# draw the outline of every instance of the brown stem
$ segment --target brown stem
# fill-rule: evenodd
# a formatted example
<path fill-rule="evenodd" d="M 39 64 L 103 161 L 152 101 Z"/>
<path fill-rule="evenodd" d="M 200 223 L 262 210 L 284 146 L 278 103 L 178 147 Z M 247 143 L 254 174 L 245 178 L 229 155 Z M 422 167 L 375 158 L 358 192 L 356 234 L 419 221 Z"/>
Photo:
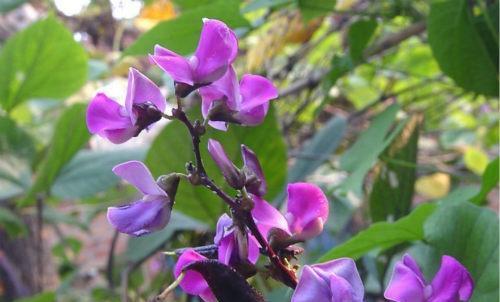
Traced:
<path fill-rule="evenodd" d="M 257 227 L 249 210 L 244 210 L 236 200 L 229 195 L 214 183 L 207 174 L 203 164 L 200 149 L 200 137 L 205 133 L 203 126 L 199 125 L 193 125 L 181 107 L 179 107 L 172 110 L 172 115 L 184 124 L 187 128 L 190 134 L 192 140 L 193 150 L 195 157 L 196 165 L 194 173 L 196 173 L 199 178 L 200 184 L 217 194 L 232 210 L 236 215 L 237 219 L 243 221 L 262 247 L 272 263 L 280 274 L 280 279 L 289 287 L 295 288 L 297 284 L 297 278 L 294 271 L 286 267 L 268 243 Z"/>

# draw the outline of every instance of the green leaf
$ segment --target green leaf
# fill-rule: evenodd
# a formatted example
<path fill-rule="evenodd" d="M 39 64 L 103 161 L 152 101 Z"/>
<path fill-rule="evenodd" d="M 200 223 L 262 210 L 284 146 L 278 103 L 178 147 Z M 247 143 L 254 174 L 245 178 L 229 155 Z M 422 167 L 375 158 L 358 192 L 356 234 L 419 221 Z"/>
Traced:
<path fill-rule="evenodd" d="M 85 121 L 85 114 L 86 106 L 83 104 L 76 104 L 65 110 L 59 119 L 55 126 L 55 130 L 51 140 L 50 147 L 38 170 L 35 182 L 29 193 L 27 198 L 22 201 L 20 205 L 26 205 L 33 204 L 35 195 L 40 192 L 48 191 L 56 179 L 64 165 L 69 162 L 82 146 L 87 142 L 90 137 Z"/>
<path fill-rule="evenodd" d="M 482 150 L 478 148 L 472 147 L 468 147 L 465 152 L 464 155 L 464 163 L 465 165 L 468 169 L 476 174 L 481 175 L 485 170 L 488 164 L 488 155 Z"/>
<path fill-rule="evenodd" d="M 239 11 L 239 7 L 240 1 L 235 0 L 225 1 L 219 0 L 212 3 L 191 9 L 182 14 L 173 20 L 163 21 L 141 36 L 128 48 L 124 52 L 125 55 L 145 55 L 153 52 L 154 45 L 158 44 L 182 55 L 186 55 L 190 53 L 194 52 L 198 41 L 202 26 L 202 18 L 212 18 L 220 20 L 226 23 L 230 28 L 249 27 L 247 20 L 242 17 Z"/>
<path fill-rule="evenodd" d="M 30 135 L 22 129 L 18 127 L 14 121 L 7 117 L 0 117 L 0 199 L 6 199 L 21 194 L 29 188 L 31 181 L 31 170 L 30 166 L 35 152 L 34 142 Z"/>
<path fill-rule="evenodd" d="M 342 257 L 359 258 L 368 252 L 376 249 L 382 251 L 402 243 L 407 242 L 421 240 L 424 238 L 424 234 L 423 225 L 427 218 L 433 213 L 436 208 L 436 204 L 423 204 L 414 209 L 410 214 L 392 223 L 386 222 L 377 222 L 342 244 L 333 248 L 320 258 L 317 262 L 323 262 Z"/>
<path fill-rule="evenodd" d="M 266 199 L 270 200 L 280 193 L 286 179 L 286 147 L 277 124 L 277 120 L 271 107 L 265 121 L 257 127 L 244 127 L 236 125 L 230 125 L 228 132 L 219 131 L 208 127 L 207 132 L 202 138 L 200 146 L 201 152 L 208 175 L 218 184 L 223 185 L 224 179 L 209 155 L 207 149 L 207 138 L 213 138 L 220 141 L 229 157 L 237 166 L 241 166 L 242 161 L 240 152 L 240 145 L 245 144 L 257 154 L 264 171 L 269 190 Z M 156 176 L 173 172 L 185 172 L 185 163 L 194 160 L 192 149 L 191 140 L 185 126 L 178 121 L 171 121 L 163 130 L 154 141 L 146 157 L 146 163 L 152 172 Z M 206 188 L 192 186 L 189 182 L 181 181 L 177 194 L 175 209 L 187 215 L 208 223 L 215 224 L 226 205 Z M 187 115 L 193 120 L 200 116 L 198 112 L 191 112 Z"/>
<path fill-rule="evenodd" d="M 372 37 L 374 33 L 377 28 L 377 24 L 376 20 L 372 19 L 362 19 L 355 22 L 350 26 L 348 31 L 347 38 L 349 45 L 349 53 L 351 57 L 352 61 L 357 63 L 363 61 L 363 53 L 365 49 Z"/>
<path fill-rule="evenodd" d="M 349 55 L 334 55 L 331 61 L 331 69 L 329 73 L 325 78 L 323 85 L 328 89 L 336 84 L 336 83 L 341 77 L 345 75 L 349 72 L 354 69 L 355 65 L 352 59 Z"/>
<path fill-rule="evenodd" d="M 22 235 L 27 233 L 27 229 L 24 223 L 15 213 L 8 209 L 4 207 L 0 207 L 0 228 L 6 231 L 8 235 L 13 237 Z"/>
<path fill-rule="evenodd" d="M 422 116 L 412 116 L 400 134 L 384 152 L 381 156 L 382 159 L 376 170 L 376 176 L 370 196 L 369 201 L 370 213 L 373 221 L 394 220 L 406 215 L 410 210 L 416 177 L 416 165 L 419 133 L 421 124 Z"/>
<path fill-rule="evenodd" d="M 405 124 L 404 122 L 399 123 L 395 128 L 391 130 L 391 126 L 395 123 L 396 115 L 400 108 L 399 104 L 393 104 L 374 118 L 369 128 L 362 133 L 351 147 L 345 151 L 340 160 L 340 167 L 346 171 L 351 173 L 341 186 L 347 191 L 351 190 L 361 196 L 361 187 L 364 177 L 373 165 L 381 152 L 385 149 L 400 132 Z"/>
<path fill-rule="evenodd" d="M 3 0 L 1 1 L 0 2 L 0 13 L 2 13 L 10 11 L 18 7 L 28 1 L 26 0 Z"/>
<path fill-rule="evenodd" d="M 482 178 L 482 182 L 480 192 L 471 199 L 471 202 L 479 205 L 483 205 L 486 203 L 487 199 L 486 199 L 489 192 L 497 186 L 499 182 L 499 157 L 489 163 L 484 172 Z"/>
<path fill-rule="evenodd" d="M 31 98 L 64 98 L 75 92 L 85 83 L 87 76 L 87 56 L 83 47 L 74 40 L 72 34 L 60 23 L 51 16 L 35 23 L 9 39 L 3 48 L 0 57 L 0 104 L 7 112 L 23 102 Z"/>
<path fill-rule="evenodd" d="M 306 21 L 331 13 L 335 7 L 336 0 L 297 0 L 297 4 L 301 12 L 303 19 Z"/>
<path fill-rule="evenodd" d="M 174 210 L 171 215 L 171 218 L 167 227 L 157 232 L 147 235 L 139 237 L 130 237 L 128 241 L 127 249 L 125 253 L 125 257 L 127 261 L 132 262 L 142 259 L 166 243 L 175 232 L 182 230 L 194 230 L 199 232 L 208 231 L 208 225 L 177 212 Z"/>
<path fill-rule="evenodd" d="M 56 300 L 56 294 L 53 292 L 43 292 L 27 298 L 16 299 L 15 302 L 55 302 Z"/>
<path fill-rule="evenodd" d="M 313 138 L 303 144 L 303 147 L 297 155 L 297 159 L 289 172 L 287 182 L 295 182 L 300 180 L 304 180 L 306 176 L 313 172 L 323 163 L 329 159 L 329 158 L 338 146 L 344 134 L 346 127 L 346 119 L 339 117 L 331 119 L 315 134 Z"/>
<path fill-rule="evenodd" d="M 270 8 L 275 8 L 278 6 L 287 5 L 285 4 L 290 4 L 295 1 L 293 0 L 250 0 L 252 1 L 247 1 L 245 6 L 242 8 L 241 12 L 243 13 L 247 13 L 252 12 L 259 9 Z"/>
<path fill-rule="evenodd" d="M 51 192 L 55 196 L 61 198 L 73 199 L 89 197 L 106 190 L 117 184 L 119 178 L 112 172 L 112 168 L 116 165 L 120 163 L 132 160 L 143 160 L 147 150 L 143 148 L 139 149 L 122 148 L 115 150 L 100 150 L 94 151 L 86 150 L 82 150 L 67 164 L 63 168 L 52 186 Z"/>
<path fill-rule="evenodd" d="M 441 255 L 449 255 L 454 257 L 468 269 L 475 283 L 474 293 L 472 297 L 471 301 L 498 301 L 499 297 L 498 286 L 498 274 L 499 256 L 498 251 L 499 231 L 498 219 L 497 214 L 487 208 L 483 208 L 467 203 L 459 203 L 440 207 L 427 221 L 424 226 L 425 238 L 428 243 L 439 251 Z"/>
<path fill-rule="evenodd" d="M 430 14 L 428 20 L 428 33 L 429 43 L 442 71 L 455 81 L 457 85 L 465 89 L 478 93 L 494 96 L 498 96 L 498 74 L 496 58 L 491 56 L 484 41 L 478 33 L 473 23 L 472 13 L 468 6 L 468 0 L 434 0 L 431 4 Z"/>

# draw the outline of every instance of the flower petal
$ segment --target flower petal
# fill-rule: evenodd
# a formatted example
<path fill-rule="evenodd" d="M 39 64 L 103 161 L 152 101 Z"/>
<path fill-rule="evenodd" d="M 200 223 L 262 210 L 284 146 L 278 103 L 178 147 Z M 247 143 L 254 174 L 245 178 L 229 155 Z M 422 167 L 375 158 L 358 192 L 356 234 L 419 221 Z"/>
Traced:
<path fill-rule="evenodd" d="M 137 133 L 137 128 L 135 127 L 129 127 L 131 128 L 117 129 L 109 130 L 105 130 L 102 132 L 102 136 L 107 138 L 110 141 L 115 144 L 120 144 L 125 142 L 136 135 Z"/>
<path fill-rule="evenodd" d="M 425 302 L 425 282 L 422 277 L 420 270 L 413 259 L 407 253 L 403 258 L 403 260 L 396 263 L 390 282 L 384 293 L 384 298 L 397 302 Z"/>
<path fill-rule="evenodd" d="M 332 297 L 338 297 L 338 293 L 342 296 L 348 296 L 349 299 L 339 300 L 332 299 L 332 301 L 343 301 L 362 302 L 364 294 L 364 287 L 358 272 L 354 261 L 349 258 L 340 258 L 331 261 L 319 264 L 315 264 L 311 266 L 317 275 L 330 285 L 330 289 L 332 293 Z M 339 290 L 339 293 L 335 292 Z"/>
<path fill-rule="evenodd" d="M 225 95 L 226 99 L 224 100 L 229 108 L 232 110 L 237 110 L 241 102 L 241 98 L 240 89 L 236 73 L 232 66 L 227 69 L 227 71 L 221 78 L 209 85 L 204 87 L 201 87 L 199 91 L 203 102 L 210 102 L 218 100 L 222 100 Z"/>
<path fill-rule="evenodd" d="M 303 268 L 299 281 L 290 301 L 293 302 L 309 302 L 313 301 L 318 302 L 332 302 L 331 295 L 331 291 L 328 283 L 324 280 L 315 272 L 311 266 L 305 265 Z"/>
<path fill-rule="evenodd" d="M 211 83 L 223 76 L 227 69 L 237 56 L 238 48 L 238 41 L 233 31 L 227 27 L 228 26 L 219 20 L 209 19 L 204 19 L 201 33 L 199 43 L 194 55 L 197 60 L 197 65 L 195 69 L 195 77 L 197 83 Z"/>
<path fill-rule="evenodd" d="M 255 195 L 262 196 L 266 194 L 267 190 L 267 186 L 263 172 L 259 161 L 255 153 L 245 145 L 241 145 L 241 152 L 244 164 L 244 167 L 248 169 L 252 174 L 258 178 L 252 183 L 248 183 L 247 180 L 246 188 L 249 192 Z"/>
<path fill-rule="evenodd" d="M 328 200 L 320 188 L 315 185 L 307 183 L 294 183 L 288 185 L 287 189 L 288 193 L 287 206 L 287 212 L 286 217 L 290 226 L 290 230 L 295 234 L 303 233 L 304 239 L 308 239 L 320 234 L 323 228 L 323 224 L 328 220 L 329 208 Z"/>
<path fill-rule="evenodd" d="M 254 219 L 259 229 L 263 236 L 267 238 L 268 233 L 271 228 L 278 228 L 283 230 L 288 233 L 290 233 L 289 231 L 288 224 L 284 216 L 275 208 L 266 201 L 257 196 L 251 195 L 254 202 L 254 207 L 251 212 Z"/>
<path fill-rule="evenodd" d="M 242 97 L 242 103 L 240 109 L 244 111 L 249 111 L 255 108 L 267 103 L 272 99 L 278 98 L 278 91 L 271 81 L 264 77 L 257 75 L 246 74 L 242 78 L 240 82 L 240 89 Z"/>
<path fill-rule="evenodd" d="M 185 271 L 185 275 L 183 279 L 180 283 L 180 287 L 187 293 L 193 295 L 200 295 L 205 301 L 210 302 L 215 302 L 216 300 L 207 283 L 201 274 L 193 270 Z M 199 254 L 192 249 L 188 249 L 182 253 L 177 262 L 174 269 L 174 275 L 176 279 L 181 273 L 183 268 L 192 263 L 199 261 L 206 260 L 207 258 Z"/>
<path fill-rule="evenodd" d="M 156 195 L 168 197 L 166 193 L 160 188 L 154 179 L 152 175 L 146 166 L 142 162 L 134 160 L 119 164 L 113 168 L 113 172 L 118 176 L 122 178 L 127 181 L 133 185 L 145 195 Z"/>
<path fill-rule="evenodd" d="M 137 118 L 133 112 L 132 107 L 135 104 L 140 104 L 150 102 L 155 105 L 158 110 L 162 112 L 166 109 L 166 102 L 160 90 L 151 80 L 134 68 L 129 69 L 128 79 L 127 96 L 126 94 L 125 105 L 126 109 L 132 119 L 132 123 L 135 124 L 136 118 Z"/>
<path fill-rule="evenodd" d="M 160 197 L 158 199 L 147 201 L 139 201 L 119 207 L 109 207 L 107 213 L 108 221 L 119 231 L 130 235 L 139 236 L 161 229 L 166 226 L 170 218 L 170 209 L 168 206 L 168 199 Z"/>
<path fill-rule="evenodd" d="M 445 302 L 468 301 L 472 295 L 474 286 L 473 281 L 467 269 L 453 257 L 446 255 L 442 257 L 440 269 L 435 276 L 431 284 L 432 290 L 432 294 L 428 302 Z"/>
<path fill-rule="evenodd" d="M 102 93 L 98 93 L 92 100 L 87 108 L 86 119 L 87 126 L 90 132 L 94 134 L 98 134 L 104 137 L 106 130 L 128 129 L 133 127 L 129 116 L 126 115 L 123 107 Z"/>
<path fill-rule="evenodd" d="M 221 144 L 217 141 L 213 139 L 208 139 L 208 150 L 210 155 L 222 173 L 225 179 L 230 186 L 237 189 L 241 189 L 244 184 L 244 176 L 238 170 L 227 156 Z"/>
<path fill-rule="evenodd" d="M 163 70 L 169 74 L 175 82 L 184 83 L 190 85 L 194 85 L 194 80 L 191 66 L 186 58 L 158 45 L 155 44 L 154 55 L 150 55 L 150 59 Z"/>
<path fill-rule="evenodd" d="M 269 107 L 269 103 L 266 103 L 259 106 L 252 108 L 249 110 L 240 110 L 237 114 L 235 119 L 239 120 L 242 125 L 251 126 L 255 126 L 261 124 L 264 120 L 267 114 Z"/>
<path fill-rule="evenodd" d="M 218 220 L 216 227 L 216 234 L 214 238 L 214 242 L 216 245 L 225 237 L 229 234 L 231 234 L 233 231 L 232 227 L 233 223 L 232 219 L 226 214 L 223 214 Z"/>

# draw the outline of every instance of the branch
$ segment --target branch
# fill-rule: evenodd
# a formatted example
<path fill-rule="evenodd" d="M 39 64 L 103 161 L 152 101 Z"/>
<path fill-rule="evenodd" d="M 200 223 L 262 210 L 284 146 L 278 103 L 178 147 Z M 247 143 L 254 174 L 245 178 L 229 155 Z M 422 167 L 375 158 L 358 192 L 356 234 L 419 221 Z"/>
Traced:
<path fill-rule="evenodd" d="M 111 245 L 109 251 L 107 264 L 106 271 L 106 275 L 108 283 L 108 287 L 112 290 L 113 290 L 115 285 L 114 282 L 114 275 L 113 271 L 114 265 L 114 254 L 119 235 L 118 229 L 117 231 L 116 229 L 112 238 Z"/>

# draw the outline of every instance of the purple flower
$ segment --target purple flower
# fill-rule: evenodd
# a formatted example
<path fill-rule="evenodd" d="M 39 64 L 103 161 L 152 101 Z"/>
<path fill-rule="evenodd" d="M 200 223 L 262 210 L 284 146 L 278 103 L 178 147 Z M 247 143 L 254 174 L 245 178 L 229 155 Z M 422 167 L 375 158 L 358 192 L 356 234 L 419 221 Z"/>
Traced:
<path fill-rule="evenodd" d="M 364 288 L 355 264 L 353 260 L 349 258 L 341 258 L 324 263 L 312 265 L 305 265 L 295 290 L 292 297 L 291 302 L 363 302 Z"/>
<path fill-rule="evenodd" d="M 155 46 L 154 55 L 149 56 L 153 62 L 170 75 L 176 83 L 183 83 L 190 86 L 202 86 L 208 84 L 217 80 L 225 74 L 231 63 L 235 60 L 238 50 L 238 42 L 236 37 L 232 30 L 228 28 L 226 24 L 218 20 L 210 19 L 203 19 L 203 25 L 198 46 L 193 56 L 188 59 L 158 45 Z"/>
<path fill-rule="evenodd" d="M 116 207 L 109 207 L 107 213 L 108 221 L 119 231 L 130 235 L 139 236 L 164 228 L 167 224 L 170 218 L 172 205 L 169 197 L 154 180 L 150 172 L 142 162 L 136 161 L 130 161 L 118 165 L 113 168 L 113 172 L 133 185 L 144 195 L 140 200 L 124 206 Z"/>
<path fill-rule="evenodd" d="M 197 295 L 201 297 L 204 301 L 209 302 L 216 302 L 217 300 L 214 295 L 204 277 L 199 273 L 193 270 L 188 270 L 179 285 L 187 293 L 193 295 Z M 184 268 L 188 265 L 195 262 L 200 261 L 208 259 L 192 249 L 188 249 L 182 253 L 177 262 L 174 269 L 174 274 L 175 278 L 178 278 Z"/>
<path fill-rule="evenodd" d="M 254 198 L 255 205 L 252 214 L 260 230 L 266 237 L 270 228 L 278 228 L 290 234 L 295 241 L 304 241 L 320 234 L 328 218 L 329 210 L 328 200 L 322 191 L 318 186 L 308 183 L 293 183 L 288 185 L 287 211 L 284 216 L 277 210 L 264 200 L 258 198 Z"/>
<path fill-rule="evenodd" d="M 233 221 L 227 214 L 223 214 L 219 219 L 217 223 L 216 232 L 214 242 L 218 247 L 218 261 L 227 265 L 234 265 L 241 261 L 248 260 L 252 265 L 256 263 L 260 254 L 259 245 L 254 236 L 248 233 L 246 242 L 241 241 L 245 238 L 238 237 L 238 232 L 233 225 Z"/>
<path fill-rule="evenodd" d="M 246 179 L 245 186 L 248 192 L 258 196 L 264 196 L 267 191 L 267 186 L 261 166 L 257 157 L 255 153 L 245 145 L 241 145 L 241 152 L 243 160 L 244 165 L 243 169 Z"/>
<path fill-rule="evenodd" d="M 202 97 L 202 115 L 210 120 L 209 124 L 216 129 L 223 130 L 227 129 L 227 122 L 236 123 L 249 126 L 254 126 L 259 124 L 264 120 L 269 108 L 269 101 L 278 97 L 278 92 L 271 81 L 261 76 L 248 74 L 243 76 L 239 84 L 234 70 L 231 66 L 222 78 L 208 86 L 200 88 L 200 93 Z"/>
<path fill-rule="evenodd" d="M 241 189 L 244 185 L 245 180 L 244 176 L 236 167 L 228 157 L 225 152 L 222 146 L 219 141 L 212 139 L 208 139 L 208 149 L 209 153 L 221 171 L 225 179 L 230 186 L 236 189 Z"/>
<path fill-rule="evenodd" d="M 106 138 L 116 144 L 122 143 L 139 134 L 143 129 L 147 129 L 150 125 L 161 119 L 161 113 L 165 110 L 166 102 L 159 89 L 155 84 L 144 75 L 135 69 L 130 67 L 128 78 L 128 87 L 125 102 L 125 106 L 122 106 L 102 93 L 98 93 L 92 100 L 88 106 L 86 118 L 87 125 L 90 132 Z"/>
<path fill-rule="evenodd" d="M 401 261 L 397 262 L 387 289 L 385 290 L 384 297 L 392 301 L 401 302 L 451 302 L 468 301 L 473 293 L 473 281 L 467 269 L 452 257 L 446 255 L 442 257 L 440 268 L 429 285 L 426 281 L 418 265 L 415 261 L 409 254 L 405 254 Z"/>

